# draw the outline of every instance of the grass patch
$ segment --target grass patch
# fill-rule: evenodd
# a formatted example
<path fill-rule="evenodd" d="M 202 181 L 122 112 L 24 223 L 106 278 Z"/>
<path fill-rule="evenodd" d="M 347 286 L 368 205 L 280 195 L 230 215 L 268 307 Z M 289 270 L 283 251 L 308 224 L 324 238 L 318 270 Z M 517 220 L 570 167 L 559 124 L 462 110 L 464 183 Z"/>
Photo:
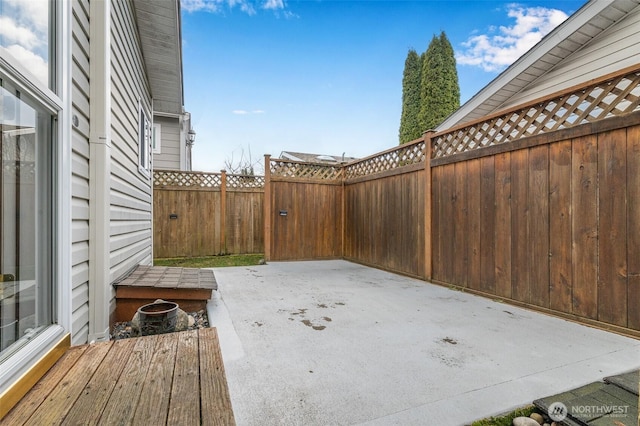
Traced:
<path fill-rule="evenodd" d="M 535 406 L 531 405 L 517 409 L 510 413 L 506 414 L 502 416 L 488 418 L 480 420 L 473 422 L 471 426 L 511 426 L 514 418 L 519 417 L 529 417 L 531 413 L 536 412 Z"/>
<path fill-rule="evenodd" d="M 258 265 L 260 260 L 264 259 L 264 254 L 245 254 L 243 255 L 227 255 L 200 257 L 176 258 L 170 258 L 154 259 L 154 265 L 157 266 L 182 267 L 187 268 L 203 268 Z"/>

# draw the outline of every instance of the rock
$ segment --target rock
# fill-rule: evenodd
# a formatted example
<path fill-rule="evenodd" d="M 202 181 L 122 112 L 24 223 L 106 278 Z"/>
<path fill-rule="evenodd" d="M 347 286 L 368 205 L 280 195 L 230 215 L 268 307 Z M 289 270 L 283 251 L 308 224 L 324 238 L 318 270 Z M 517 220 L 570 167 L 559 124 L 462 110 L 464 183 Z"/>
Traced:
<path fill-rule="evenodd" d="M 189 316 L 186 312 L 179 308 L 178 307 L 177 320 L 175 328 L 175 331 L 183 331 L 187 330 L 191 323 L 191 321 L 194 321 L 192 317 Z"/>
<path fill-rule="evenodd" d="M 517 417 L 513 419 L 512 424 L 514 426 L 539 426 L 539 423 L 535 420 L 529 417 Z"/>
<path fill-rule="evenodd" d="M 263 258 L 261 258 L 258 263 L 260 265 L 265 265 L 266 263 L 265 259 Z"/>
<path fill-rule="evenodd" d="M 531 414 L 529 417 L 534 420 L 540 425 L 541 425 L 544 423 L 544 419 L 542 415 L 534 412 L 535 413 L 531 413 Z"/>
<path fill-rule="evenodd" d="M 188 327 L 193 327 L 195 324 L 195 318 L 193 316 L 189 315 L 188 316 Z"/>

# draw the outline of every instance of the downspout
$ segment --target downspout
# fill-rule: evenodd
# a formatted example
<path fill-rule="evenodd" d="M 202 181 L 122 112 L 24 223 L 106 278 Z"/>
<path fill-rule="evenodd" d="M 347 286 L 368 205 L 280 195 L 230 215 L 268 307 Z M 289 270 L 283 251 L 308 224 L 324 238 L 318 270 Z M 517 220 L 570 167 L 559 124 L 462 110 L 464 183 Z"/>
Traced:
<path fill-rule="evenodd" d="M 90 2 L 90 131 L 89 142 L 90 146 L 89 221 L 89 342 L 109 340 L 110 260 L 110 205 L 111 159 L 111 95 L 110 14 L 111 0 Z"/>

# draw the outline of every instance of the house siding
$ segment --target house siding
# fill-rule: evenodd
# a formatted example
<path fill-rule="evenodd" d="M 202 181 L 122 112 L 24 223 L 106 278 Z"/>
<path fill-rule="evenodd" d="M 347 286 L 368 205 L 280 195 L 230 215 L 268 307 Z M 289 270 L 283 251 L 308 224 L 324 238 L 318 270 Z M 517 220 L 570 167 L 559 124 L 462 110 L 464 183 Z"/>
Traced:
<path fill-rule="evenodd" d="M 110 189 L 110 263 L 109 279 L 111 283 L 127 273 L 138 264 L 150 264 L 152 259 L 151 249 L 152 245 L 151 222 L 152 218 L 151 179 L 138 170 L 138 101 L 142 104 L 151 120 L 152 115 L 150 90 L 143 60 L 132 1 L 114 1 L 111 5 L 111 73 L 112 89 L 111 106 L 112 110 L 111 133 L 112 139 Z M 115 293 L 112 288 L 110 294 L 110 313 L 115 310 Z"/>
<path fill-rule="evenodd" d="M 89 158 L 89 32 L 89 7 L 88 0 L 75 0 L 72 4 L 72 104 L 73 114 L 78 117 L 78 126 L 72 126 L 72 152 L 71 156 L 72 170 L 71 187 L 72 201 L 72 225 L 71 229 L 72 249 L 71 275 L 72 279 L 72 344 L 81 344 L 87 341 L 89 326 L 89 173 L 90 169 Z"/>
<path fill-rule="evenodd" d="M 180 120 L 175 118 L 161 117 L 156 116 L 153 121 L 161 125 L 161 153 L 153 155 L 153 165 L 154 169 L 181 170 L 180 135 Z"/>
<path fill-rule="evenodd" d="M 548 73 L 540 77 L 527 88 L 514 96 L 500 106 L 497 110 L 507 109 L 536 99 L 614 72 L 624 68 L 640 64 L 640 51 L 637 47 L 640 43 L 640 5 L 618 22 L 568 57 Z"/>

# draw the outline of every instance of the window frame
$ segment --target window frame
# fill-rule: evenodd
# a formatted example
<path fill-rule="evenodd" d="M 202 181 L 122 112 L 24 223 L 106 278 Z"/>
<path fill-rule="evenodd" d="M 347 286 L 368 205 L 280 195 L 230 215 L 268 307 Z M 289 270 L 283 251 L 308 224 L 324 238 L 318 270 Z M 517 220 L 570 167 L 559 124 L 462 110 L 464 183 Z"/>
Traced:
<path fill-rule="evenodd" d="M 152 127 L 152 153 L 155 154 L 161 154 L 161 130 L 162 128 L 161 123 L 153 122 Z"/>
<path fill-rule="evenodd" d="M 71 117 L 72 113 L 71 94 L 71 79 L 72 31 L 70 22 L 72 14 L 72 2 L 51 0 L 49 18 L 49 81 L 47 85 L 38 81 L 22 64 L 10 57 L 0 57 L 0 75 L 19 91 L 35 102 L 45 111 L 51 114 L 51 138 L 46 168 L 49 181 L 46 188 L 50 194 L 39 194 L 38 199 L 47 198 L 51 212 L 47 220 L 51 234 L 46 246 L 46 259 L 38 258 L 37 263 L 45 262 L 50 281 L 48 285 L 49 294 L 46 302 L 49 306 L 52 324 L 33 336 L 26 344 L 19 348 L 0 364 L 0 395 L 37 363 L 43 356 L 71 333 L 72 319 L 71 258 Z M 37 247 L 38 252 L 42 253 L 41 248 Z"/>
<path fill-rule="evenodd" d="M 149 118 L 150 114 L 146 110 L 140 98 L 139 97 L 138 104 L 138 169 L 141 174 L 148 178 L 150 178 L 152 145 L 152 123 Z"/>

